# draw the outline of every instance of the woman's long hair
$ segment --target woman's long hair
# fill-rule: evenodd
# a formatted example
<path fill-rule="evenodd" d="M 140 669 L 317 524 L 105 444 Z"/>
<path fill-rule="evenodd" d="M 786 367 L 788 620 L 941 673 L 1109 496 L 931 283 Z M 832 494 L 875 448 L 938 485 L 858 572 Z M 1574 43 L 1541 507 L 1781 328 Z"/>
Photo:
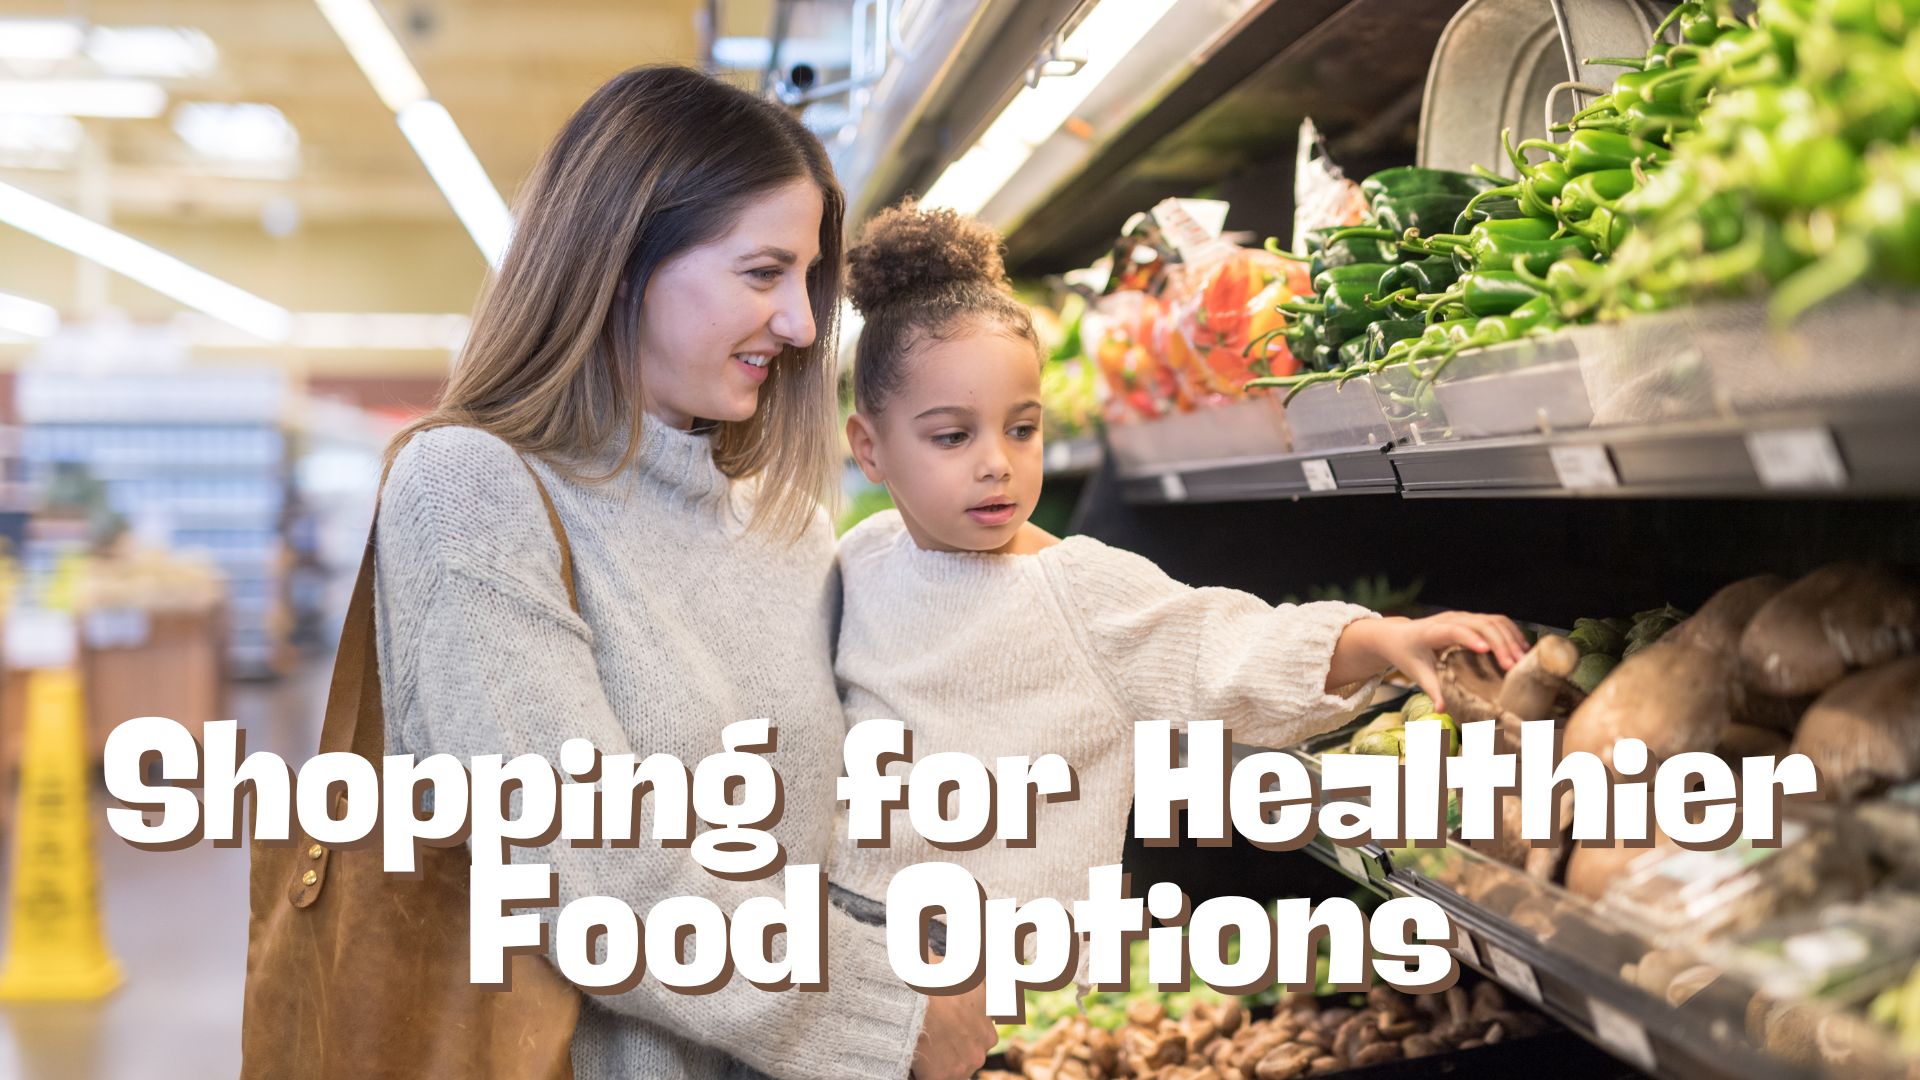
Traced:
<path fill-rule="evenodd" d="M 752 526 L 794 537 L 811 521 L 835 464 L 834 338 L 842 260 L 843 197 L 819 139 L 780 107 L 687 68 L 653 65 L 624 72 L 596 91 L 575 114 L 546 152 L 519 198 L 513 235 L 503 263 L 483 291 L 466 345 L 434 410 L 407 426 L 387 448 L 388 461 L 414 433 L 443 425 L 477 426 L 583 482 L 602 482 L 626 469 L 640 448 L 643 404 L 636 346 L 646 285 L 663 262 L 691 247 L 723 237 L 748 201 L 792 180 L 811 180 L 823 199 L 819 260 L 806 278 L 818 336 L 807 349 L 785 349 L 771 364 L 754 417 L 720 424 L 711 436 L 717 465 L 728 477 L 760 479 Z M 589 476 L 579 468 L 625 427 L 625 451 L 611 470 Z"/>

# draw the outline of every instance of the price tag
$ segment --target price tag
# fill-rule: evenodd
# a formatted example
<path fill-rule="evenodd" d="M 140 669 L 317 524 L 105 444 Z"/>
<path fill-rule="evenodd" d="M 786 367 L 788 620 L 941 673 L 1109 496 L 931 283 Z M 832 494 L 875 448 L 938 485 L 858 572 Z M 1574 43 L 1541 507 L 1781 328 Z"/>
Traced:
<path fill-rule="evenodd" d="M 1358 849 L 1334 843 L 1333 847 L 1337 862 L 1345 873 L 1359 881 L 1367 881 L 1370 877 L 1365 860 Z"/>
<path fill-rule="evenodd" d="M 1182 479 L 1178 473 L 1169 472 L 1160 475 L 1161 492 L 1168 502 L 1178 502 L 1185 501 L 1187 497 L 1187 492 Z"/>
<path fill-rule="evenodd" d="M 1536 976 L 1528 964 L 1497 946 L 1486 944 L 1484 949 L 1487 960 L 1498 980 L 1522 996 L 1536 1004 L 1542 1004 L 1542 995 Z"/>
<path fill-rule="evenodd" d="M 1464 964 L 1471 966 L 1478 967 L 1480 962 L 1477 950 L 1471 936 L 1464 928 L 1457 929 L 1457 938 L 1455 944 L 1449 950 Z"/>
<path fill-rule="evenodd" d="M 1769 489 L 1790 488 L 1836 489 L 1846 486 L 1847 472 L 1830 430 L 1823 427 L 1806 427 L 1749 432 L 1745 439 L 1751 460 L 1762 486 Z"/>
<path fill-rule="evenodd" d="M 1324 459 L 1306 459 L 1301 462 L 1301 468 L 1310 491 L 1320 492 L 1337 490 L 1337 484 L 1329 463 Z"/>
<path fill-rule="evenodd" d="M 1552 465 L 1562 487 L 1567 490 L 1598 490 L 1619 488 L 1620 483 L 1606 447 L 1600 444 L 1576 444 L 1549 447 L 1549 452 Z"/>
<path fill-rule="evenodd" d="M 1643 1026 L 1629 1015 L 1598 1000 L 1590 999 L 1589 1006 L 1597 1041 L 1613 1053 L 1644 1071 L 1651 1072 L 1656 1070 L 1657 1063 L 1649 1040 Z"/>
<path fill-rule="evenodd" d="M 1069 464 L 1071 457 L 1070 445 L 1065 442 L 1056 442 L 1046 445 L 1043 464 L 1046 471 L 1058 471 L 1066 468 Z"/>

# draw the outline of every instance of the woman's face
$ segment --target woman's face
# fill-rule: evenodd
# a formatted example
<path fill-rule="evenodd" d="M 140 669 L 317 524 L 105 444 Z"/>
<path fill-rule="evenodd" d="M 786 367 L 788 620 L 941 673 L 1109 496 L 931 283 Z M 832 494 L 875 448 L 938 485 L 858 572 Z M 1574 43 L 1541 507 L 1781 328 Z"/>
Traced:
<path fill-rule="evenodd" d="M 824 204 L 818 189 L 810 180 L 798 179 L 769 190 L 747 203 L 725 236 L 688 249 L 664 261 L 651 278 L 641 305 L 638 359 L 646 409 L 663 422 L 685 430 L 699 419 L 737 423 L 753 417 L 773 360 L 786 348 L 806 348 L 816 335 L 807 282 L 808 270 L 818 258 Z"/>

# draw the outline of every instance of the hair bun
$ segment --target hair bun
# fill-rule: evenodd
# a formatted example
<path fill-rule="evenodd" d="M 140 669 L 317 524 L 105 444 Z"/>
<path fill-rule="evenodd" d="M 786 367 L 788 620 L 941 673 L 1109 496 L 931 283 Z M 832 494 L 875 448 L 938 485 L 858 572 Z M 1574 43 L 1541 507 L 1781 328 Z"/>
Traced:
<path fill-rule="evenodd" d="M 958 286 L 1004 287 L 1006 280 L 999 235 L 992 227 L 949 209 L 921 209 L 911 198 L 880 213 L 865 226 L 857 244 L 849 251 L 848 298 L 863 315 L 891 304 Z"/>

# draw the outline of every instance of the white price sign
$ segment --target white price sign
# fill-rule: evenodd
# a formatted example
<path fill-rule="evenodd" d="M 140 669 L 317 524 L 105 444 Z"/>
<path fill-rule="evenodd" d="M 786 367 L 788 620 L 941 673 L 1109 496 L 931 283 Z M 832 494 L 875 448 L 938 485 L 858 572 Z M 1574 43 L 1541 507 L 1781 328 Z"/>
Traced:
<path fill-rule="evenodd" d="M 1055 442 L 1047 445 L 1044 454 L 1044 468 L 1048 471 L 1058 471 L 1067 467 L 1071 459 L 1071 453 L 1069 444 L 1065 442 Z"/>
<path fill-rule="evenodd" d="M 1324 459 L 1306 459 L 1300 463 L 1309 491 L 1321 492 L 1337 490 L 1337 484 L 1329 463 Z"/>
<path fill-rule="evenodd" d="M 1542 994 L 1536 977 L 1531 967 L 1519 958 L 1492 944 L 1486 944 L 1484 948 L 1488 962 L 1498 980 L 1522 996 L 1536 1004 L 1542 1004 Z"/>
<path fill-rule="evenodd" d="M 1168 502 L 1178 502 L 1185 501 L 1187 497 L 1187 492 L 1182 479 L 1178 473 L 1169 472 L 1160 475 L 1160 483 L 1163 496 Z"/>
<path fill-rule="evenodd" d="M 1366 863 L 1358 849 L 1334 843 L 1334 851 L 1337 860 L 1343 871 L 1357 880 L 1366 881 L 1369 877 Z"/>
<path fill-rule="evenodd" d="M 1471 936 L 1464 928 L 1458 928 L 1456 942 L 1449 950 L 1464 964 L 1477 967 L 1480 961 L 1475 945 Z"/>
<path fill-rule="evenodd" d="M 1643 1026 L 1629 1015 L 1601 1001 L 1590 999 L 1589 1006 L 1597 1041 L 1618 1056 L 1645 1071 L 1655 1071 L 1657 1063 L 1649 1040 Z"/>
<path fill-rule="evenodd" d="M 1549 447 L 1549 454 L 1556 475 L 1562 487 L 1568 491 L 1618 489 L 1620 483 L 1606 447 L 1600 444 L 1578 444 Z"/>
<path fill-rule="evenodd" d="M 1762 486 L 1769 489 L 1839 489 L 1847 484 L 1847 472 L 1830 430 L 1823 427 L 1777 429 L 1751 432 L 1745 438 L 1749 455 Z"/>

